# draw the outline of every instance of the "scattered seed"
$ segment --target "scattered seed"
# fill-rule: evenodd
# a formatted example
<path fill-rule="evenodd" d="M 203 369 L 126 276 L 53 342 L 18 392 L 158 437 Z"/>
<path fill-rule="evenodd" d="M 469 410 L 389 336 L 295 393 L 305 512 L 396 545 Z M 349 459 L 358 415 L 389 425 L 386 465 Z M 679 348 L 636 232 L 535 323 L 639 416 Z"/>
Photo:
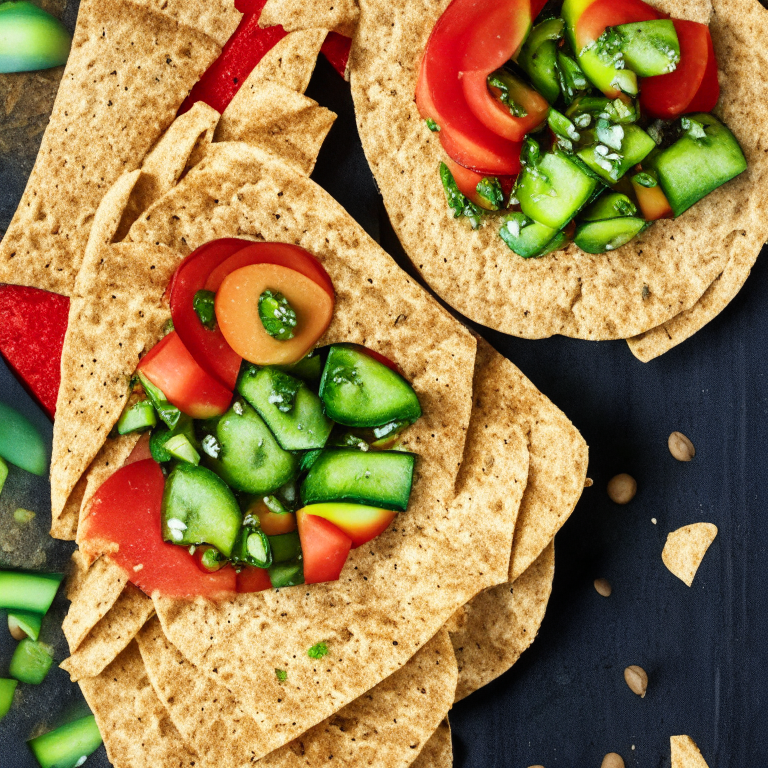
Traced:
<path fill-rule="evenodd" d="M 609 482 L 607 488 L 608 495 L 615 503 L 623 505 L 631 501 L 635 496 L 637 489 L 637 484 L 634 478 L 624 472 L 613 477 Z"/>
<path fill-rule="evenodd" d="M 612 587 L 610 583 L 607 579 L 603 578 L 595 579 L 594 584 L 595 589 L 601 596 L 605 597 L 609 597 L 612 592 Z"/>
<path fill-rule="evenodd" d="M 651 518 L 651 520 L 652 524 L 656 525 L 657 523 L 657 519 L 655 518 Z"/>
<path fill-rule="evenodd" d="M 675 459 L 679 461 L 689 461 L 694 457 L 696 452 L 693 444 L 688 437 L 677 431 L 673 431 L 668 438 L 668 445 L 670 452 Z"/>
<path fill-rule="evenodd" d="M 21 627 L 17 621 L 14 617 L 9 615 L 8 618 L 8 628 L 11 635 L 15 640 L 20 641 L 27 637 L 26 633 Z"/>
<path fill-rule="evenodd" d="M 601 768 L 625 768 L 625 764 L 621 756 L 616 753 L 608 753 L 604 758 L 601 765 Z"/>
<path fill-rule="evenodd" d="M 648 677 L 646 672 L 640 667 L 636 665 L 628 666 L 624 671 L 624 678 L 631 691 L 644 699 L 647 690 L 648 682 Z"/>
<path fill-rule="evenodd" d="M 593 485 L 593 481 L 592 479 L 587 477 L 585 480 L 584 487 L 587 488 L 592 486 Z"/>

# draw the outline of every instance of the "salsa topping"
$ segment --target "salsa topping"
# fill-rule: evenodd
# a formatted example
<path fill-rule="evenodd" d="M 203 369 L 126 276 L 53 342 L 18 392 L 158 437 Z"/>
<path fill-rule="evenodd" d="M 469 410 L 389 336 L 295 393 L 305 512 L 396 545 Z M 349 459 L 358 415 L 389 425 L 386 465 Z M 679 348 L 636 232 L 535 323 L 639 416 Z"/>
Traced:
<path fill-rule="evenodd" d="M 260 296 L 258 300 L 259 316 L 266 332 L 272 337 L 282 341 L 292 339 L 298 321 L 296 313 L 285 296 L 278 291 L 267 289 Z"/>

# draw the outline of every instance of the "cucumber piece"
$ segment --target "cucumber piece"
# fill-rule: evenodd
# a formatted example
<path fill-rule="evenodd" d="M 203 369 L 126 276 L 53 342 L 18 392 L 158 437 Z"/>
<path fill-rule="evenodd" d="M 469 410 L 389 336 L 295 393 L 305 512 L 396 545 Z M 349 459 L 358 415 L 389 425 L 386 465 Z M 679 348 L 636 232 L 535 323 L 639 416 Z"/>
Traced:
<path fill-rule="evenodd" d="M 286 533 L 268 537 L 274 563 L 284 563 L 298 558 L 301 553 L 301 548 L 299 536 L 297 531 Z"/>
<path fill-rule="evenodd" d="M 611 64 L 606 63 L 597 51 L 596 44 L 583 50 L 577 57 L 578 63 L 587 78 L 598 90 L 616 96 L 616 90 L 632 96 L 638 95 L 638 85 L 636 73 L 628 69 L 618 69 Z"/>
<path fill-rule="evenodd" d="M 710 114 L 699 113 L 688 116 L 688 121 L 694 121 L 703 127 L 704 137 L 696 138 L 689 131 L 669 147 L 652 156 L 643 167 L 656 176 L 671 206 L 674 215 L 678 216 L 715 189 L 741 173 L 747 168 L 747 162 L 737 140 L 728 128 Z"/>
<path fill-rule="evenodd" d="M 180 464 L 171 473 L 166 481 L 162 502 L 162 536 L 165 541 L 180 545 L 210 544 L 229 558 L 244 519 L 234 495 L 221 478 L 208 469 L 188 464 Z"/>
<path fill-rule="evenodd" d="M 273 492 L 294 478 L 298 473 L 300 457 L 282 449 L 265 422 L 252 407 L 242 400 L 237 400 L 217 422 L 215 435 L 220 446 L 219 459 L 208 459 L 209 466 L 236 490 L 263 495 Z"/>
<path fill-rule="evenodd" d="M 636 125 L 631 124 L 622 126 L 613 124 L 610 128 L 614 136 L 618 136 L 616 129 L 621 129 L 620 150 L 599 142 L 583 148 L 577 152 L 578 157 L 593 171 L 606 181 L 610 183 L 615 183 L 631 168 L 645 159 L 656 146 L 650 135 Z M 598 131 L 598 139 L 602 135 Z"/>
<path fill-rule="evenodd" d="M 7 2 L 0 5 L 0 72 L 5 73 L 33 71 L 51 68 L 64 64 L 67 60 L 71 45 L 71 36 L 60 20 L 33 4 L 22 0 L 21 2 Z"/>
<path fill-rule="evenodd" d="M 293 562 L 274 564 L 269 568 L 269 574 L 271 582 L 273 588 L 279 589 L 280 588 L 299 585 L 304 583 L 303 564 L 300 562 Z"/>
<path fill-rule="evenodd" d="M 620 50 L 626 67 L 641 77 L 655 76 L 669 73 L 675 70 L 680 60 L 680 46 L 673 22 L 667 18 L 619 25 L 613 29 L 621 36 Z"/>
<path fill-rule="evenodd" d="M 617 249 L 628 242 L 645 229 L 646 223 L 644 219 L 635 217 L 624 217 L 611 219 L 585 222 L 578 225 L 574 239 L 575 244 L 584 251 L 588 253 L 598 254 Z"/>
<path fill-rule="evenodd" d="M 314 463 L 301 487 L 301 497 L 304 505 L 326 502 L 353 502 L 391 510 L 406 511 L 412 486 L 415 454 L 398 451 L 382 452 L 364 452 L 352 449 L 325 450 Z"/>
<path fill-rule="evenodd" d="M 13 700 L 14 693 L 18 683 L 18 680 L 0 678 L 0 721 L 7 714 L 11 707 Z"/>
<path fill-rule="evenodd" d="M 547 20 L 535 26 L 531 31 L 518 57 L 518 64 L 527 74 L 536 90 L 550 103 L 555 103 L 560 93 L 560 88 L 556 67 L 558 41 L 562 38 L 565 24 L 563 19 L 556 18 Z"/>
<path fill-rule="evenodd" d="M 170 429 L 174 429 L 179 422 L 182 416 L 182 412 L 175 406 L 168 401 L 163 392 L 148 379 L 142 371 L 138 371 L 138 377 L 147 396 L 154 407 L 157 415 Z"/>
<path fill-rule="evenodd" d="M 534 221 L 521 212 L 513 212 L 505 217 L 500 232 L 500 236 L 511 250 L 523 258 L 539 257 L 562 247 L 567 241 L 567 235 L 561 230 L 556 230 Z"/>
<path fill-rule="evenodd" d="M 627 195 L 617 192 L 607 192 L 603 194 L 582 213 L 580 217 L 583 221 L 597 221 L 618 218 L 628 216 L 635 216 L 637 213 L 637 207 Z"/>
<path fill-rule="evenodd" d="M 299 468 L 300 472 L 305 472 L 309 470 L 317 459 L 322 454 L 322 449 L 310 450 L 301 456 Z"/>
<path fill-rule="evenodd" d="M 41 768 L 76 768 L 102 744 L 102 738 L 93 714 L 74 721 L 33 739 L 27 742 Z"/>
<path fill-rule="evenodd" d="M 519 177 L 515 193 L 519 201 L 523 212 L 531 219 L 555 230 L 559 230 L 569 222 L 590 198 L 597 187 L 598 181 L 583 170 L 574 162 L 560 152 L 545 153 L 535 167 L 529 165 L 525 167 Z"/>
<path fill-rule="evenodd" d="M 8 466 L 4 459 L 0 458 L 0 493 L 2 493 L 3 488 L 8 475 Z"/>
<path fill-rule="evenodd" d="M 333 422 L 324 415 L 322 401 L 303 381 L 273 368 L 265 367 L 254 372 L 248 371 L 241 375 L 236 389 L 255 409 L 268 425 L 281 447 L 286 450 L 303 450 L 323 448 L 332 430 Z"/>
<path fill-rule="evenodd" d="M 29 611 L 43 615 L 49 610 L 60 584 L 63 579 L 63 574 L 48 574 L 23 571 L 0 571 L 0 609 Z"/>
<path fill-rule="evenodd" d="M 277 369 L 310 383 L 317 383 L 322 375 L 323 365 L 323 360 L 321 354 L 316 350 L 314 350 L 297 362 L 293 364 L 273 366 Z"/>
<path fill-rule="evenodd" d="M 346 426 L 359 427 L 376 427 L 397 420 L 413 422 L 420 417 L 422 412 L 417 395 L 409 383 L 399 374 L 369 355 L 351 346 L 345 345 L 335 345 L 330 348 L 320 384 L 320 396 L 324 404 L 327 415 L 335 421 Z"/>
<path fill-rule="evenodd" d="M 31 639 L 35 641 L 39 639 L 39 636 L 43 617 L 42 614 L 26 611 L 13 610 L 8 612 L 9 623 L 12 618 L 20 628 Z"/>
<path fill-rule="evenodd" d="M 123 435 L 142 430 L 155 427 L 157 423 L 157 419 L 155 410 L 150 400 L 142 400 L 135 403 L 127 409 L 123 411 L 117 424 L 117 430 L 118 434 Z"/>
<path fill-rule="evenodd" d="M 0 401 L 0 457 L 12 464 L 33 474 L 41 476 L 45 475 L 48 469 L 49 456 L 47 444 L 40 433 L 28 419 L 9 406 Z"/>
<path fill-rule="evenodd" d="M 36 685 L 42 683 L 48 673 L 53 662 L 53 658 L 46 645 L 26 638 L 20 641 L 12 657 L 9 667 L 9 672 L 12 677 L 24 683 Z"/>
<path fill-rule="evenodd" d="M 613 123 L 622 125 L 636 122 L 639 117 L 639 110 L 636 100 L 628 104 L 620 98 L 610 99 L 604 96 L 584 95 L 571 104 L 564 114 L 572 120 L 577 128 L 583 128 L 588 126 L 592 120 L 584 120 L 583 116 L 588 115 L 595 118 L 600 117 Z"/>
<path fill-rule="evenodd" d="M 548 125 L 553 132 L 562 140 L 568 142 L 567 149 L 573 148 L 570 142 L 579 141 L 580 135 L 575 126 L 569 118 L 553 108 L 550 108 L 547 119 Z"/>
<path fill-rule="evenodd" d="M 231 558 L 233 562 L 245 564 L 265 569 L 271 566 L 273 559 L 269 540 L 265 533 L 259 529 L 252 526 L 245 526 L 240 530 L 233 548 Z"/>
<path fill-rule="evenodd" d="M 193 419 L 187 415 L 181 414 L 174 428 L 169 430 L 163 426 L 154 430 L 150 437 L 150 451 L 153 459 L 159 463 L 163 463 L 172 461 L 174 457 L 165 447 L 165 444 L 174 437 L 178 435 L 184 435 L 197 452 L 199 449 L 195 434 Z"/>
<path fill-rule="evenodd" d="M 184 462 L 192 464 L 196 466 L 200 461 L 200 456 L 186 435 L 179 434 L 172 437 L 166 441 L 163 447 L 172 457 Z"/>
<path fill-rule="evenodd" d="M 579 93 L 589 89 L 589 83 L 578 62 L 558 48 L 556 55 L 556 73 L 558 80 L 560 91 L 566 104 L 570 104 L 578 97 Z"/>

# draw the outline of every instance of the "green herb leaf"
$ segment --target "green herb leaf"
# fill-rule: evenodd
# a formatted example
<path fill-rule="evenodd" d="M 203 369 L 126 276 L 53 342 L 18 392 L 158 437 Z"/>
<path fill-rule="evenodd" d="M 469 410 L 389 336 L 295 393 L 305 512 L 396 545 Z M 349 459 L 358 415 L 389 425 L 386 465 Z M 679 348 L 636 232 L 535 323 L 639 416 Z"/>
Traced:
<path fill-rule="evenodd" d="M 288 676 L 287 671 L 280 669 L 275 668 L 275 673 L 276 677 L 279 682 L 285 682 Z"/>
<path fill-rule="evenodd" d="M 330 653 L 326 641 L 322 641 L 317 643 L 307 650 L 307 654 L 310 658 L 317 659 L 321 659 Z"/>
<path fill-rule="evenodd" d="M 285 413 L 291 412 L 294 406 L 296 396 L 302 385 L 301 381 L 287 374 L 275 371 L 273 375 L 271 392 L 268 398 L 269 403 L 276 406 L 280 412 Z"/>
<path fill-rule="evenodd" d="M 510 93 L 509 84 L 501 73 L 492 73 L 488 78 L 487 82 L 490 87 L 498 89 L 500 92 L 496 97 L 509 108 L 510 114 L 516 117 L 524 117 L 528 115 L 527 110 L 521 105 L 514 100 Z"/>
<path fill-rule="evenodd" d="M 435 132 L 440 132 L 440 126 L 431 118 L 426 118 L 425 122 L 430 131 Z"/>
<path fill-rule="evenodd" d="M 657 181 L 653 176 L 649 174 L 644 172 L 640 172 L 632 176 L 632 181 L 637 184 L 644 187 L 649 188 L 657 187 L 658 183 Z"/>
<path fill-rule="evenodd" d="M 260 296 L 258 302 L 258 308 L 260 319 L 265 330 L 269 335 L 278 340 L 288 340 L 294 337 L 294 330 L 297 324 L 297 316 L 287 299 L 281 292 L 266 289 Z"/>
<path fill-rule="evenodd" d="M 624 130 L 621 125 L 614 125 L 602 118 L 597 121 L 596 130 L 596 135 L 599 142 L 619 152 L 622 148 L 622 142 L 624 138 Z"/>
<path fill-rule="evenodd" d="M 195 293 L 193 300 L 193 308 L 203 326 L 209 330 L 214 330 L 216 325 L 215 304 L 215 292 L 207 290 L 200 290 Z"/>
<path fill-rule="evenodd" d="M 575 60 L 558 49 L 555 70 L 561 93 L 566 104 L 569 105 L 575 100 L 579 92 L 586 90 L 589 86 L 588 82 L 584 74 Z"/>
<path fill-rule="evenodd" d="M 440 175 L 444 188 L 448 204 L 454 213 L 454 218 L 464 217 L 468 218 L 473 229 L 477 229 L 479 227 L 483 213 L 482 209 L 473 203 L 459 190 L 453 177 L 450 171 L 445 163 L 440 163 Z"/>
<path fill-rule="evenodd" d="M 616 27 L 607 27 L 595 43 L 595 52 L 602 63 L 613 66 L 616 69 L 623 69 L 625 65 L 622 50 L 624 42 L 621 32 Z"/>
<path fill-rule="evenodd" d="M 499 181 L 497 177 L 484 177 L 476 186 L 476 193 L 486 201 L 491 209 L 496 210 L 503 206 L 504 198 L 504 194 Z"/>
<path fill-rule="evenodd" d="M 534 139 L 529 136 L 527 136 L 524 141 L 521 151 L 520 161 L 523 166 L 535 166 L 539 161 L 541 157 L 541 151 L 538 143 Z"/>

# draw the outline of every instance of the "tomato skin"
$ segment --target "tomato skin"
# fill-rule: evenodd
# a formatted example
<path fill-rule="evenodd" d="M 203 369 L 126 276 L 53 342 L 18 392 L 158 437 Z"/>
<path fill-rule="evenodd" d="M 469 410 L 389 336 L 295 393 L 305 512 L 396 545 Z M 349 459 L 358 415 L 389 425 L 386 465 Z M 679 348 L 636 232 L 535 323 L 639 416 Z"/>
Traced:
<path fill-rule="evenodd" d="M 236 583 L 238 593 L 252 593 L 267 590 L 272 588 L 268 570 L 251 566 L 246 566 L 237 574 Z"/>
<path fill-rule="evenodd" d="M 297 528 L 296 517 L 293 513 L 276 513 L 271 511 L 261 498 L 248 506 L 247 513 L 258 517 L 260 527 L 267 536 L 271 536 L 294 532 Z"/>
<path fill-rule="evenodd" d="M 307 584 L 327 582 L 338 580 L 352 545 L 352 539 L 337 527 L 323 518 L 309 514 L 300 509 L 297 515 L 298 527 L 304 564 L 304 577 Z"/>
<path fill-rule="evenodd" d="M 578 54 L 584 47 L 597 40 L 607 27 L 659 19 L 664 16 L 642 0 L 595 0 L 585 8 L 577 20 L 575 26 L 575 39 Z"/>
<path fill-rule="evenodd" d="M 200 366 L 230 390 L 234 389 L 242 360 L 227 343 L 218 326 L 213 331 L 204 327 L 194 309 L 193 303 L 195 294 L 205 287 L 208 277 L 215 268 L 238 251 L 250 245 L 251 241 L 233 238 L 224 238 L 207 243 L 198 248 L 183 260 L 175 272 L 170 285 L 170 305 L 174 327 L 182 342 Z"/>
<path fill-rule="evenodd" d="M 669 203 L 664 193 L 659 185 L 650 188 L 637 184 L 633 179 L 631 183 L 640 208 L 643 216 L 648 221 L 655 221 L 664 218 L 673 218 L 673 212 Z"/>
<path fill-rule="evenodd" d="M 319 261 L 306 250 L 296 245 L 276 242 L 260 243 L 248 242 L 247 246 L 232 255 L 213 269 L 205 282 L 205 289 L 217 292 L 223 281 L 229 274 L 243 267 L 258 264 L 274 264 L 288 268 L 300 273 L 317 283 L 333 298 L 336 296 L 330 276 Z"/>
<path fill-rule="evenodd" d="M 223 414 L 227 409 L 232 399 L 232 393 L 200 367 L 183 344 L 176 330 L 161 340 L 141 361 L 137 368 L 153 384 L 159 388 L 170 402 L 190 417 L 198 419 L 207 419 Z"/>
<path fill-rule="evenodd" d="M 172 598 L 192 598 L 199 595 L 213 599 L 223 598 L 236 591 L 236 575 L 232 567 L 226 567 L 215 573 L 203 573 L 187 549 L 163 541 L 161 531 L 161 506 L 165 480 L 160 466 L 149 458 L 123 467 L 113 474 L 96 492 L 82 526 L 83 549 L 97 555 L 106 549 L 110 558 L 126 571 L 131 582 L 150 595 L 155 591 Z"/>
<path fill-rule="evenodd" d="M 150 433 L 148 432 L 142 434 L 129 455 L 124 461 L 123 466 L 126 466 L 136 462 L 148 459 L 152 459 L 150 448 Z"/>
<path fill-rule="evenodd" d="M 359 547 L 375 538 L 388 528 L 396 516 L 398 512 L 352 503 L 321 503 L 307 506 L 302 511 L 305 516 L 321 517 L 336 526 L 352 540 L 352 548 Z"/>
<path fill-rule="evenodd" d="M 673 19 L 680 45 L 681 57 L 676 70 L 670 73 L 642 79 L 640 86 L 640 105 L 649 116 L 664 119 L 673 119 L 687 112 L 700 111 L 710 111 L 715 105 L 719 97 L 719 84 L 717 78 L 717 62 L 708 25 L 685 20 Z"/>

